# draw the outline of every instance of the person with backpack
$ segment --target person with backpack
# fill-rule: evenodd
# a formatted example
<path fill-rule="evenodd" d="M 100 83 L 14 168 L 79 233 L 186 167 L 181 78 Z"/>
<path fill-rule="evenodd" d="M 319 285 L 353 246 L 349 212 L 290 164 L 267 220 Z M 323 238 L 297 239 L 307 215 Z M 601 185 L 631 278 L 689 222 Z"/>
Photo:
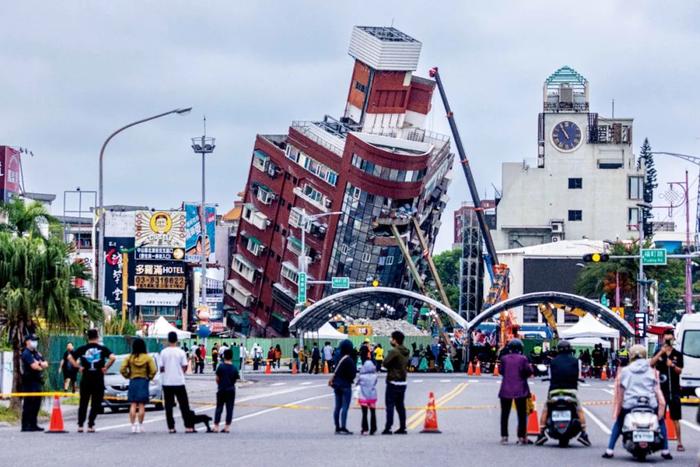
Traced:
<path fill-rule="evenodd" d="M 217 391 L 216 398 L 216 405 L 214 421 L 214 432 L 219 432 L 219 425 L 224 407 L 226 407 L 226 415 L 225 426 L 221 433 L 229 433 L 230 427 L 232 421 L 236 391 L 235 383 L 239 380 L 239 372 L 232 363 L 233 357 L 233 350 L 227 349 L 223 354 L 223 362 L 218 368 L 216 372 Z"/>
<path fill-rule="evenodd" d="M 121 375 L 125 378 L 129 380 L 128 399 L 130 404 L 129 417 L 132 433 L 143 433 L 143 423 L 145 416 L 145 405 L 149 400 L 149 383 L 155 376 L 157 371 L 155 361 L 147 352 L 145 341 L 141 338 L 137 338 L 133 341 L 132 348 L 132 352 L 122 363 L 120 370 Z M 138 415 L 138 425 L 135 423 Z"/>

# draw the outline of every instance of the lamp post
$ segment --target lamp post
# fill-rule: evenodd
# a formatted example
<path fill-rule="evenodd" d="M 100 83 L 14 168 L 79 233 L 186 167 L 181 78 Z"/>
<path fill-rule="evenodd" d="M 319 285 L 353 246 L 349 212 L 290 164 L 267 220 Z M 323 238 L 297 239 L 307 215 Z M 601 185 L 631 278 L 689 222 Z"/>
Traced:
<path fill-rule="evenodd" d="M 173 114 L 185 114 L 191 111 L 191 107 L 186 108 L 180 108 L 142 119 L 128 124 L 114 131 L 104 142 L 101 148 L 99 156 L 98 208 L 99 240 L 95 255 L 95 270 L 96 276 L 95 299 L 104 302 L 104 251 L 103 253 L 104 246 L 105 226 L 103 190 L 103 163 L 105 150 L 109 142 L 118 134 L 127 129 L 140 124 Z"/>
<path fill-rule="evenodd" d="M 192 138 L 192 148 L 195 153 L 201 155 L 201 197 L 200 220 L 200 225 L 202 242 L 201 263 L 201 278 L 200 287 L 201 299 L 200 306 L 207 306 L 206 278 L 207 264 L 207 246 L 206 215 L 205 216 L 206 207 L 205 200 L 206 202 L 205 155 L 213 153 L 215 146 L 215 138 L 206 136 L 206 116 L 204 119 L 204 134 L 200 137 Z"/>

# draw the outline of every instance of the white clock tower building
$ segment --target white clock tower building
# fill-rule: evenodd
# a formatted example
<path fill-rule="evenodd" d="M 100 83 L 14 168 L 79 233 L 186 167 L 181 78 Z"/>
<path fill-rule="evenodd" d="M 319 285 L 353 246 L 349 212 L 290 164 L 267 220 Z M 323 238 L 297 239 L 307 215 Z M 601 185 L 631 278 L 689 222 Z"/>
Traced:
<path fill-rule="evenodd" d="M 543 88 L 543 112 L 539 114 L 537 162 L 502 163 L 502 196 L 497 208 L 497 228 L 493 233 L 496 247 L 500 250 L 566 240 L 588 239 L 595 240 L 611 240 L 636 236 L 636 225 L 639 221 L 640 211 L 637 204 L 642 202 L 644 174 L 643 169 L 638 168 L 632 145 L 632 118 L 603 118 L 589 109 L 589 82 L 569 66 L 564 66 L 547 78 Z"/>

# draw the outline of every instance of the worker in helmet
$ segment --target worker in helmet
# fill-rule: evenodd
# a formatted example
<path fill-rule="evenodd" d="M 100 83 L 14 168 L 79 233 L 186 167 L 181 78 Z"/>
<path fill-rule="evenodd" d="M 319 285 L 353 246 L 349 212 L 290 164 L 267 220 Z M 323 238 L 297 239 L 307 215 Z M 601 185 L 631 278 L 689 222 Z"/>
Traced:
<path fill-rule="evenodd" d="M 550 368 L 550 377 L 549 398 L 556 394 L 559 395 L 565 393 L 569 396 L 577 399 L 577 411 L 581 428 L 581 432 L 577 440 L 585 446 L 590 446 L 591 443 L 586 432 L 586 424 L 583 411 L 577 396 L 578 382 L 580 374 L 579 360 L 573 356 L 573 350 L 570 343 L 565 340 L 561 340 L 557 346 L 557 356 L 551 361 Z M 545 402 L 541 416 L 540 424 L 541 430 L 535 442 L 536 445 L 543 445 L 548 439 L 545 432 L 548 414 L 547 402 Z"/>

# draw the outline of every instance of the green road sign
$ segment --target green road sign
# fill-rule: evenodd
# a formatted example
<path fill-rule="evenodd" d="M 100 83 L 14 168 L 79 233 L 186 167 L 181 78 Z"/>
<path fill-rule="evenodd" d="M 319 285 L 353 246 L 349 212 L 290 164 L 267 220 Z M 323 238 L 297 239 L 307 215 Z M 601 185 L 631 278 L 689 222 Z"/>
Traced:
<path fill-rule="evenodd" d="M 348 277 L 332 277 L 332 289 L 349 289 L 350 287 L 350 278 Z"/>
<path fill-rule="evenodd" d="M 297 303 L 306 303 L 307 297 L 307 274 L 303 272 L 298 272 L 298 290 Z"/>
<path fill-rule="evenodd" d="M 667 253 L 665 249 L 641 249 L 642 260 L 642 264 L 646 266 L 663 266 L 667 265 Z"/>
<path fill-rule="evenodd" d="M 407 320 L 409 323 L 413 323 L 414 309 L 413 305 L 411 304 L 409 304 L 407 308 Z"/>

